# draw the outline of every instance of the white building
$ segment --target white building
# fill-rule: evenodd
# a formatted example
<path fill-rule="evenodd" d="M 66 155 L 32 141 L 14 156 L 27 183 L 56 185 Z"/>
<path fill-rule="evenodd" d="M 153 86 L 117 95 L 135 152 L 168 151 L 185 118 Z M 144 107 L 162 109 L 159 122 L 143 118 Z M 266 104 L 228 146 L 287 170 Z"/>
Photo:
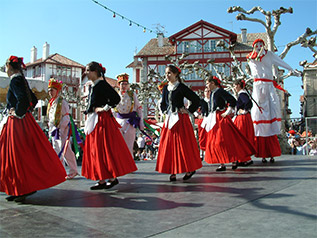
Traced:
<path fill-rule="evenodd" d="M 37 49 L 34 45 L 31 51 L 31 61 L 26 64 L 26 70 L 25 77 L 41 81 L 48 82 L 50 78 L 54 78 L 61 81 L 65 84 L 64 89 L 65 94 L 63 95 L 69 103 L 71 108 L 70 112 L 75 122 L 78 124 L 80 120 L 80 109 L 78 106 L 78 101 L 81 97 L 80 92 L 81 92 L 80 87 L 82 79 L 82 76 L 85 70 L 85 66 L 57 53 L 49 55 L 49 50 L 50 46 L 47 42 L 43 46 L 42 58 L 37 59 Z M 39 118 L 41 115 L 45 115 L 47 102 L 45 103 L 41 102 L 42 106 L 39 110 Z M 44 121 L 40 117 L 39 120 Z"/>

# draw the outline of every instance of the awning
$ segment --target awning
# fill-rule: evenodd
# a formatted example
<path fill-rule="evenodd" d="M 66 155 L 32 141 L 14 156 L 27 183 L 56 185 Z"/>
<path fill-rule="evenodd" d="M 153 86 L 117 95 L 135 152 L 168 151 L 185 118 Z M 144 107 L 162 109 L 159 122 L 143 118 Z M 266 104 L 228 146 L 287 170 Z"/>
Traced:
<path fill-rule="evenodd" d="M 47 90 L 48 88 L 48 83 L 43 81 L 27 78 L 26 78 L 30 87 L 38 99 L 38 100 L 42 100 L 49 97 L 48 96 Z M 10 82 L 10 78 L 8 77 L 6 73 L 0 71 L 0 101 L 1 103 L 5 103 L 6 101 L 6 97 L 8 90 Z"/>

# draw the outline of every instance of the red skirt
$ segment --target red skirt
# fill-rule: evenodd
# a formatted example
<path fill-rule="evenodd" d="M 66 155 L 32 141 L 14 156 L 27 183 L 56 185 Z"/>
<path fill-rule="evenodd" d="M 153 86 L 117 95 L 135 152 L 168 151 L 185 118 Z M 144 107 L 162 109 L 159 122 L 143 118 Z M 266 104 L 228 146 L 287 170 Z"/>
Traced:
<path fill-rule="evenodd" d="M 216 123 L 212 129 L 207 134 L 207 143 L 205 157 L 205 162 L 212 164 L 222 163 L 220 164 L 230 163 L 236 161 L 242 161 L 247 157 L 255 154 L 255 150 L 251 143 L 247 140 L 234 124 L 231 118 L 228 116 L 224 118 L 220 115 L 225 111 L 217 111 L 216 118 Z"/>
<path fill-rule="evenodd" d="M 101 180 L 119 177 L 137 170 L 137 168 L 131 154 L 119 129 L 120 126 L 110 111 L 98 113 L 98 123 L 92 132 L 88 135 L 86 137 L 83 155 L 82 166 L 82 175 L 88 179 L 95 180 Z"/>
<path fill-rule="evenodd" d="M 48 188 L 56 185 L 65 181 L 66 172 L 56 153 L 52 147 L 46 136 L 34 119 L 29 111 L 22 120 L 15 117 L 9 117 L 7 122 L 4 126 L 0 138 L 0 164 L 1 168 L 0 179 L 0 191 L 8 194 L 9 195 L 17 196 L 29 193 L 35 191 Z"/>
<path fill-rule="evenodd" d="M 172 174 L 176 174 L 194 171 L 202 167 L 202 164 L 199 153 L 198 145 L 195 137 L 193 128 L 188 115 L 179 113 L 179 121 L 170 129 L 166 128 L 164 124 L 163 128 L 162 128 L 160 144 L 159 146 L 157 159 L 156 170 L 161 173 Z"/>
<path fill-rule="evenodd" d="M 257 153 L 255 155 L 256 157 L 265 158 L 280 156 L 281 154 L 281 150 L 280 145 L 278 139 L 276 135 L 272 136 L 266 137 L 261 137 L 259 136 L 255 137 Z"/>
<path fill-rule="evenodd" d="M 201 122 L 202 124 L 203 119 L 200 119 L 198 123 L 198 129 L 199 145 L 200 149 L 204 151 L 206 150 L 206 148 L 207 134 L 206 129 L 201 127 Z"/>
<path fill-rule="evenodd" d="M 236 118 L 234 122 L 235 125 L 238 129 L 255 148 L 255 137 L 253 121 L 252 120 L 251 115 L 250 113 L 246 113 L 248 114 L 238 115 Z M 251 157 L 249 156 L 239 161 L 242 162 L 251 160 Z"/>

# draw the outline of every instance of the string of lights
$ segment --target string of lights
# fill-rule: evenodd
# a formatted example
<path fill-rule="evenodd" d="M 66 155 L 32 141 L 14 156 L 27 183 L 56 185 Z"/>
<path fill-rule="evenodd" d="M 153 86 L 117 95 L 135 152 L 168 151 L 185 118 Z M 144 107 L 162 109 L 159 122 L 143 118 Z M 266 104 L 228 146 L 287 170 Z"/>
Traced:
<path fill-rule="evenodd" d="M 147 31 L 151 33 L 153 32 L 152 30 L 132 20 L 118 13 L 107 7 L 95 0 L 91 0 L 100 6 L 104 8 L 104 9 L 109 11 L 112 12 L 113 16 L 114 19 L 116 16 L 120 17 L 124 20 L 128 21 L 129 22 L 129 26 L 136 25 L 138 27 L 143 28 L 143 32 L 145 33 Z"/>

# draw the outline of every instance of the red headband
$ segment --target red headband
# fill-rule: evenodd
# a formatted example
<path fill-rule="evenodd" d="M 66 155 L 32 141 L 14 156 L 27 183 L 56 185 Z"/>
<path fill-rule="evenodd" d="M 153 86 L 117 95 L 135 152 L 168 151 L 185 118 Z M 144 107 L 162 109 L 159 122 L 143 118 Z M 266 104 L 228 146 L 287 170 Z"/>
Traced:
<path fill-rule="evenodd" d="M 260 42 L 264 43 L 262 44 L 265 45 L 264 41 L 261 39 L 257 39 L 253 42 L 252 46 L 253 48 L 255 44 L 259 42 Z"/>
<path fill-rule="evenodd" d="M 220 79 L 215 76 L 213 76 L 213 80 L 216 80 L 219 85 L 221 84 L 221 83 Z"/>
<path fill-rule="evenodd" d="M 16 56 L 12 56 L 12 54 L 9 58 L 9 61 L 12 62 L 16 63 L 21 63 L 22 67 L 22 68 L 26 68 L 25 64 L 23 62 L 23 57 L 20 57 L 20 58 Z M 20 62 L 19 61 L 20 59 Z"/>
<path fill-rule="evenodd" d="M 244 80 L 241 80 L 243 87 L 244 89 L 246 84 Z"/>
<path fill-rule="evenodd" d="M 101 65 L 103 64 L 99 63 L 99 66 L 103 69 L 104 75 L 106 72 L 106 68 Z"/>
<path fill-rule="evenodd" d="M 181 73 L 181 69 L 179 67 L 175 66 L 179 72 L 180 73 Z"/>

